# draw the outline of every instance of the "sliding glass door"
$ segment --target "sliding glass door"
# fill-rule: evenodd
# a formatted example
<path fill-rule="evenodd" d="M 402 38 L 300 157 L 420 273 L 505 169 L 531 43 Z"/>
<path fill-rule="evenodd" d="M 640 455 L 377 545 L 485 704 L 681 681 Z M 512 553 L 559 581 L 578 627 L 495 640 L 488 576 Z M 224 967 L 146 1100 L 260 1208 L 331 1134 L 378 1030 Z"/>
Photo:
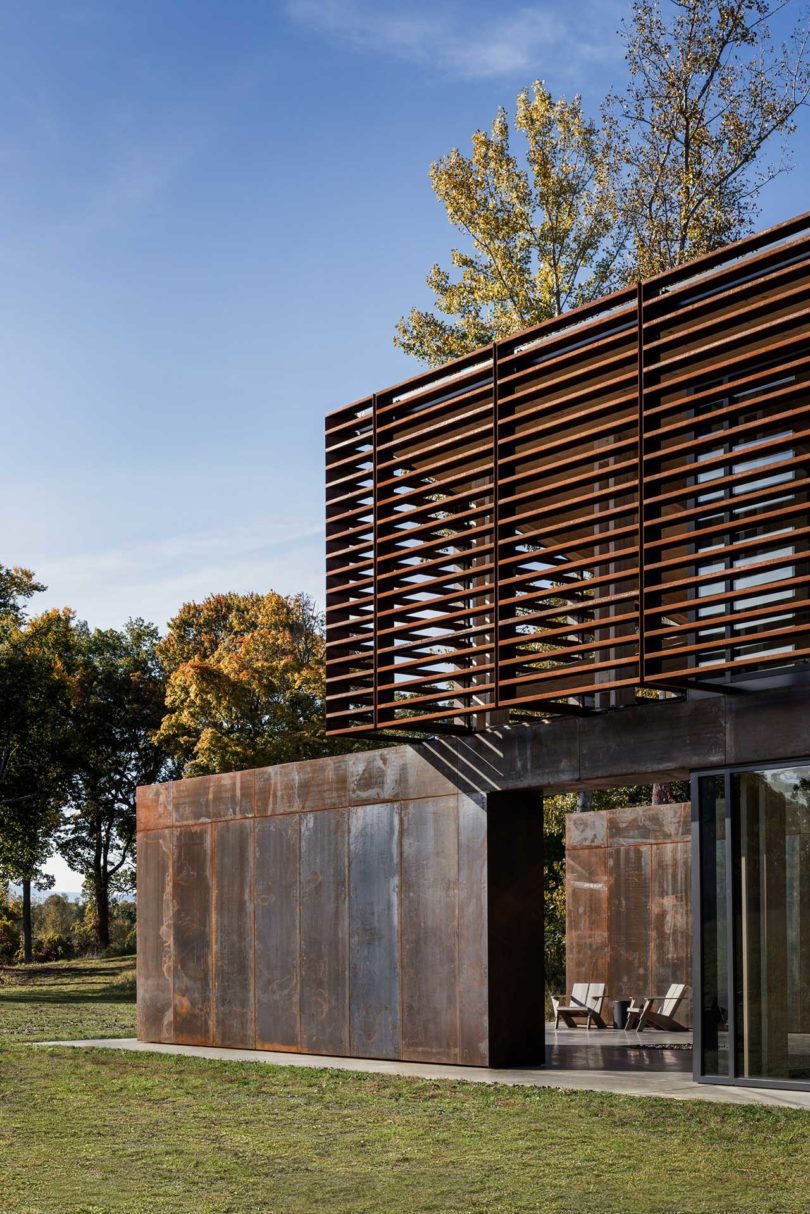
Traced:
<path fill-rule="evenodd" d="M 810 764 L 774 769 L 740 770 L 696 776 L 695 835 L 698 1017 L 695 1030 L 700 1076 L 728 1081 L 810 1084 Z"/>

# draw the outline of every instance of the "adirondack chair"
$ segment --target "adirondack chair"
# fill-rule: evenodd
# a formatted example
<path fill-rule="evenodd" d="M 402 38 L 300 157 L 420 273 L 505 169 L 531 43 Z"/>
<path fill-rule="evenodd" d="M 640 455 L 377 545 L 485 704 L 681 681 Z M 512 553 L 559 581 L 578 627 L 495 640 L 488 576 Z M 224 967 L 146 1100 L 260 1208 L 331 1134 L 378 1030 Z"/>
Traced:
<path fill-rule="evenodd" d="M 686 984 L 672 982 L 665 996 L 648 996 L 638 999 L 633 999 L 628 1010 L 626 1029 L 634 1028 L 637 1033 L 647 1028 L 653 1028 L 666 1031 L 686 1031 L 686 1027 L 675 1020 L 675 1014 L 685 994 Z"/>
<path fill-rule="evenodd" d="M 605 991 L 605 983 L 578 983 L 573 985 L 570 1000 L 566 1004 L 564 995 L 552 996 L 551 1000 L 555 1018 L 555 1031 L 559 1026 L 560 1018 L 570 1028 L 578 1027 L 579 1020 L 585 1019 L 586 1030 L 590 1030 L 592 1023 L 601 1028 L 605 1027 L 601 1014 Z"/>

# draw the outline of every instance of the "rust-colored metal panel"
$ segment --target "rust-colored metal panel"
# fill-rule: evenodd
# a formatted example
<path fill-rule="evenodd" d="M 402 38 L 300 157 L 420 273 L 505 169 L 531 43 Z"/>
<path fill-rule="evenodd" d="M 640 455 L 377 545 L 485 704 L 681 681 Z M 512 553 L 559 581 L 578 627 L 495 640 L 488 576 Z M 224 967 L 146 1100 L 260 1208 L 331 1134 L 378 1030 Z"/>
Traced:
<path fill-rule="evenodd" d="M 255 1045 L 254 990 L 254 924 L 253 821 L 248 819 L 218 821 L 213 828 L 214 864 L 214 1039 L 217 1045 L 251 1048 Z"/>
<path fill-rule="evenodd" d="M 174 786 L 172 782 L 167 781 L 161 783 L 138 787 L 136 795 L 136 814 L 137 830 L 141 831 L 171 827 L 172 823 L 172 792 Z"/>
<path fill-rule="evenodd" d="M 300 1046 L 299 922 L 300 906 L 300 815 L 288 814 L 256 820 L 255 828 L 255 930 L 256 1048 L 295 1050 Z"/>
<path fill-rule="evenodd" d="M 176 829 L 172 860 L 174 964 L 173 993 L 174 1041 L 187 1044 L 210 1044 L 212 1037 L 212 997 L 211 866 L 211 825 L 204 824 Z"/>
<path fill-rule="evenodd" d="M 407 1059 L 426 1061 L 456 1061 L 458 1056 L 458 805 L 454 797 L 436 800 L 415 800 L 402 804 L 402 1056 Z"/>
<path fill-rule="evenodd" d="M 137 841 L 137 895 L 138 909 L 137 932 L 137 1034 L 140 1041 L 171 1042 L 173 1038 L 172 1009 L 172 830 L 164 829 L 141 832 Z"/>
<path fill-rule="evenodd" d="M 606 978 L 610 998 L 618 998 L 661 993 L 651 989 L 654 983 L 651 967 L 651 863 L 649 846 L 610 848 L 608 854 L 608 935 L 613 947 L 609 951 L 609 968 Z M 622 947 L 615 947 L 620 941 Z"/>
<path fill-rule="evenodd" d="M 339 808 L 349 805 L 348 781 L 350 768 L 365 756 L 361 754 L 326 757 L 300 762 L 277 765 L 255 770 L 255 811 L 257 815 L 297 813 Z"/>
<path fill-rule="evenodd" d="M 660 842 L 650 848 L 651 864 L 651 978 L 654 989 L 650 994 L 664 994 L 673 982 L 685 983 L 691 987 L 692 926 L 691 903 L 691 842 Z M 679 1018 L 683 1017 L 687 1010 L 685 1006 L 680 1010 Z"/>
<path fill-rule="evenodd" d="M 401 1052 L 399 937 L 400 868 L 400 812 L 397 803 L 358 806 L 349 810 L 349 973 L 351 1054 L 362 1057 L 399 1058 Z"/>
<path fill-rule="evenodd" d="M 656 820 L 654 807 L 648 806 L 632 806 L 611 811 L 606 814 L 608 841 L 609 846 L 616 847 L 647 843 L 654 837 L 661 818 L 660 812 Z"/>
<path fill-rule="evenodd" d="M 603 847 L 607 845 L 607 833 L 608 815 L 603 813 L 583 812 L 566 815 L 566 848 Z"/>
<path fill-rule="evenodd" d="M 458 802 L 458 1032 L 458 1062 L 467 1065 L 489 1065 L 488 941 L 487 816 L 485 807 L 470 796 L 459 795 Z"/>
<path fill-rule="evenodd" d="M 349 795 L 351 805 L 367 803 L 405 800 L 456 795 L 456 785 L 430 758 L 408 745 L 391 747 L 351 756 L 352 760 L 349 770 Z"/>
<path fill-rule="evenodd" d="M 589 981 L 608 981 L 608 854 L 605 847 L 577 847 L 566 845 L 566 980 L 569 993 L 574 983 Z M 578 818 L 604 816 L 596 813 L 574 815 Z"/>
<path fill-rule="evenodd" d="M 691 817 L 688 803 L 623 808 L 568 816 L 566 838 L 566 958 L 567 986 L 580 981 L 605 981 L 608 1017 L 612 998 L 664 994 L 672 982 L 691 983 Z M 600 829 L 590 832 L 579 826 L 583 819 L 602 819 Z M 691 1000 L 685 1000 L 678 1017 L 689 1024 Z M 595 833 L 605 840 L 605 847 L 591 847 L 587 842 Z"/>
<path fill-rule="evenodd" d="M 301 1049 L 309 1052 L 338 1055 L 348 1055 L 350 1047 L 348 977 L 348 810 L 336 810 L 301 815 L 301 917 L 301 961 L 300 965 Z"/>
<path fill-rule="evenodd" d="M 174 782 L 173 807 L 175 825 L 182 825 L 196 822 L 217 821 L 227 818 L 245 818 L 253 814 L 254 772 L 251 770 L 199 777 Z"/>

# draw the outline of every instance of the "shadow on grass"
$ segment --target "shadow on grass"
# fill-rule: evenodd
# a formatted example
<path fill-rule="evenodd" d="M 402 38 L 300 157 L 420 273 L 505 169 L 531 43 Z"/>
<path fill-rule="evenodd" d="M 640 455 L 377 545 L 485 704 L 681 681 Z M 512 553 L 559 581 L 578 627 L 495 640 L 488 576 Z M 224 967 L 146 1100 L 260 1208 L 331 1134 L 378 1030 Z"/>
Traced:
<path fill-rule="evenodd" d="M 27 991 L 0 992 L 0 1005 L 5 1003 L 62 1005 L 111 1004 L 131 1004 L 135 1002 L 135 993 L 112 989 L 104 989 L 97 992 L 78 994 L 74 992 L 55 992 L 38 991 L 34 994 Z"/>
<path fill-rule="evenodd" d="M 126 969 L 135 967 L 135 955 L 127 955 L 110 961 L 80 964 L 68 963 L 55 963 L 31 964 L 16 966 L 0 966 L 0 980 L 4 980 L 13 985 L 24 985 L 44 979 L 58 979 L 64 981 L 78 979 L 109 976 L 110 972 L 117 968 Z"/>

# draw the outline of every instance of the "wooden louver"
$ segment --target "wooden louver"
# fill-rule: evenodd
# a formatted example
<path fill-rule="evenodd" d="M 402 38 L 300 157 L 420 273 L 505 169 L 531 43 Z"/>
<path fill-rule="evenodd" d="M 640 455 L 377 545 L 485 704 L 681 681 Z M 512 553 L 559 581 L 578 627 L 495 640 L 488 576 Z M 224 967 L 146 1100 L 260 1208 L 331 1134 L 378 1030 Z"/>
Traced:
<path fill-rule="evenodd" d="M 805 215 L 431 371 L 327 416 L 327 716 L 333 734 L 397 728 L 432 731 L 481 726 L 491 713 L 586 712 L 632 702 L 640 687 L 724 689 L 775 672 L 792 670 L 810 657 L 810 528 L 808 521 L 810 410 L 810 215 Z"/>

